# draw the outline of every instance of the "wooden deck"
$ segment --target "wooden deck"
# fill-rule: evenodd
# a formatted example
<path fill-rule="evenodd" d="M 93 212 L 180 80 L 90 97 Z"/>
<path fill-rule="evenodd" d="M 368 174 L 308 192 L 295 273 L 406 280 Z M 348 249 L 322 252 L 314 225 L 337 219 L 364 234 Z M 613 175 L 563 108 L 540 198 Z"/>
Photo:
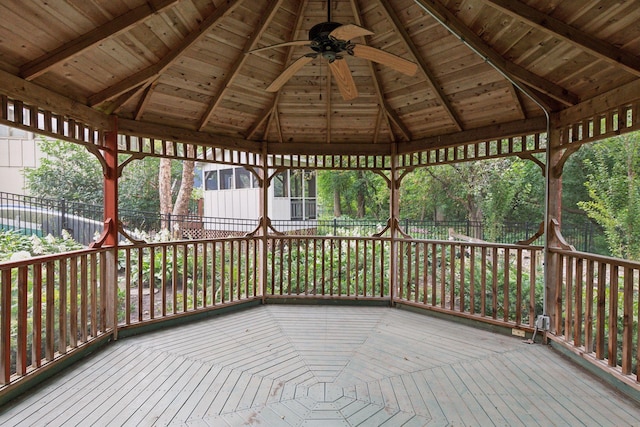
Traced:
<path fill-rule="evenodd" d="M 30 394 L 0 411 L 0 425 L 67 425 L 312 426 L 415 426 L 616 425 L 640 425 L 640 407 L 542 344 L 528 345 L 517 339 L 402 310 L 378 307 L 266 305 L 140 336 L 123 339 L 75 365 Z"/>

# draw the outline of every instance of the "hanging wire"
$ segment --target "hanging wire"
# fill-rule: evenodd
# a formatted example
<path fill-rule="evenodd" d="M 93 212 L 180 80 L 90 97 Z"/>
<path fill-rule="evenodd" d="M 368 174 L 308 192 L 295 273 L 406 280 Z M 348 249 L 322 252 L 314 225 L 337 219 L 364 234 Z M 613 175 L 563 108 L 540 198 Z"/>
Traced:
<path fill-rule="evenodd" d="M 468 47 L 472 51 L 480 57 L 531 100 L 544 112 L 546 120 L 546 144 L 545 155 L 546 159 L 545 172 L 545 202 L 544 225 L 544 279 L 545 285 L 543 289 L 543 316 L 547 315 L 546 283 L 548 282 L 549 240 L 549 223 L 548 219 L 549 211 L 549 197 L 550 161 L 551 151 L 550 136 L 550 113 L 545 106 L 523 89 L 521 85 L 494 64 L 487 56 L 480 52 L 468 43 L 464 38 L 459 35 L 445 22 L 440 19 L 417 0 L 414 0 L 415 3 L 438 22 L 453 35 Z"/>

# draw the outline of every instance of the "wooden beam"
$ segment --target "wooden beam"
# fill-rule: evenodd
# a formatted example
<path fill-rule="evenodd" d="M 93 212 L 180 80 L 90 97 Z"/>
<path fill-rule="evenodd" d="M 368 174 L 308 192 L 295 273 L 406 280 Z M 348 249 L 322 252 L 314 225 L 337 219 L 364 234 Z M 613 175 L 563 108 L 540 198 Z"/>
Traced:
<path fill-rule="evenodd" d="M 272 112 L 275 107 L 273 100 L 270 104 L 271 110 L 266 111 L 248 130 L 246 134 L 246 139 L 251 140 L 254 134 L 267 119 L 271 117 Z M 270 127 L 270 120 L 265 127 L 265 133 L 262 138 L 265 139 Z"/>
<path fill-rule="evenodd" d="M 122 107 L 128 101 L 142 91 L 146 93 L 148 88 L 153 82 L 157 82 L 157 77 L 156 80 L 151 80 L 140 85 L 124 93 L 113 99 L 109 102 L 101 105 L 100 110 L 107 114 L 113 114 L 118 112 Z"/>
<path fill-rule="evenodd" d="M 508 0 L 482 0 L 505 13 L 534 27 L 570 43 L 579 48 L 585 49 L 595 56 L 616 66 L 621 66 L 627 71 L 640 77 L 640 58 L 613 45 L 605 42 L 573 27 L 520 1 Z"/>
<path fill-rule="evenodd" d="M 521 93 L 516 86 L 511 83 L 509 85 L 509 92 L 514 99 L 514 104 L 517 109 L 519 114 L 522 119 L 526 119 L 527 117 L 522 98 L 521 97 Z"/>
<path fill-rule="evenodd" d="M 112 37 L 126 31 L 138 23 L 176 3 L 179 0 L 150 0 L 136 8 L 79 37 L 36 59 L 22 66 L 20 70 L 20 76 L 27 80 L 35 79 L 53 67 L 62 62 L 66 61 L 107 38 Z"/>
<path fill-rule="evenodd" d="M 225 1 L 193 31 L 182 40 L 179 45 L 157 63 L 128 77 L 121 81 L 93 95 L 88 98 L 88 105 L 93 106 L 98 105 L 154 78 L 160 74 L 177 61 L 184 52 L 206 35 L 208 30 L 214 26 L 227 14 L 240 4 L 241 0 Z"/>
<path fill-rule="evenodd" d="M 252 127 L 248 131 L 245 135 L 247 139 L 251 139 L 261 123 L 274 112 L 278 103 L 280 96 L 280 91 L 275 93 L 271 103 L 263 111 L 263 112 Z M 296 22 L 290 36 L 292 38 L 300 29 L 304 20 L 304 16 L 303 11 L 305 10 L 309 0 L 304 0 L 299 2 L 298 6 Z M 284 66 L 281 71 L 282 71 L 286 68 L 292 57 L 293 52 L 293 48 L 289 48 L 284 62 Z M 268 125 L 262 138 L 266 139 L 266 134 L 269 129 Z"/>
<path fill-rule="evenodd" d="M 382 9 L 386 14 L 387 18 L 392 22 L 394 29 L 401 37 L 405 45 L 411 53 L 415 62 L 418 64 L 419 68 L 426 77 L 433 90 L 437 100 L 443 107 L 458 130 L 463 130 L 463 124 L 461 118 L 454 109 L 448 98 L 438 83 L 436 77 L 424 59 L 424 57 L 419 51 L 405 28 L 405 26 L 400 20 L 390 4 L 388 0 L 379 0 L 379 3 L 383 6 Z"/>
<path fill-rule="evenodd" d="M 260 152 L 261 144 L 256 142 L 243 139 L 225 136 L 194 130 L 186 129 L 158 124 L 140 122 L 133 120 L 120 118 L 118 122 L 119 131 L 124 134 L 134 135 L 145 138 L 149 138 L 190 144 L 194 144 L 207 147 L 215 147 L 233 149 L 254 152 Z"/>
<path fill-rule="evenodd" d="M 356 156 L 379 155 L 391 155 L 391 144 L 351 143 L 315 144 L 278 142 L 267 144 L 267 148 L 268 154 L 277 155 L 289 155 L 292 153 L 303 155 L 335 155 Z"/>
<path fill-rule="evenodd" d="M 539 117 L 488 126 L 471 130 L 423 138 L 412 141 L 408 143 L 398 144 L 398 154 L 404 154 L 421 151 L 427 149 L 443 148 L 457 146 L 470 143 L 488 141 L 516 136 L 525 135 L 538 132 L 546 132 L 547 124 L 545 116 L 539 116 Z"/>
<path fill-rule="evenodd" d="M 73 118 L 88 125 L 104 130 L 109 130 L 112 125 L 108 115 L 102 113 L 88 107 L 81 102 L 71 99 L 9 73 L 0 69 L 0 94 L 6 95 L 10 98 L 22 101 L 26 104 L 30 105 L 67 117 Z"/>
<path fill-rule="evenodd" d="M 568 106 L 576 105 L 580 100 L 578 96 L 514 63 L 506 60 L 486 43 L 451 12 L 437 0 L 415 0 L 419 5 L 458 37 L 473 50 L 480 55 L 502 73 L 510 78 L 524 83 Z M 528 91 L 526 85 L 519 88 L 526 92 L 528 96 L 541 102 L 534 92 Z"/>
<path fill-rule="evenodd" d="M 372 80 L 380 108 L 384 111 L 384 117 L 391 140 L 395 143 L 396 139 L 390 120 L 393 122 L 400 131 L 405 140 L 410 141 L 412 137 L 411 133 L 406 125 L 402 121 L 396 112 L 388 103 L 382 94 L 384 93 L 381 86 L 379 74 L 371 61 L 368 61 L 368 67 L 373 78 Z M 357 25 L 362 26 L 362 16 L 354 0 L 351 0 L 351 4 L 355 22 Z M 363 44 L 367 44 L 366 39 L 363 40 Z"/>
<path fill-rule="evenodd" d="M 144 112 L 145 109 L 149 102 L 154 90 L 158 83 L 158 78 L 150 84 L 145 88 L 136 108 L 134 115 L 135 120 L 139 120 Z"/>
<path fill-rule="evenodd" d="M 597 96 L 561 111 L 555 114 L 555 123 L 559 126 L 565 126 L 573 124 L 584 119 L 604 114 L 619 106 L 626 104 L 631 104 L 640 100 L 640 80 L 636 80 Z"/>
<path fill-rule="evenodd" d="M 261 19 L 253 33 L 246 41 L 242 51 L 231 67 L 225 74 L 225 78 L 221 85 L 221 90 L 214 96 L 200 122 L 198 130 L 202 130 L 208 122 L 213 112 L 217 107 L 223 98 L 230 85 L 247 59 L 247 52 L 253 49 L 257 41 L 263 34 L 275 15 L 283 1 L 284 0 L 271 0 L 265 11 L 261 15 Z"/>

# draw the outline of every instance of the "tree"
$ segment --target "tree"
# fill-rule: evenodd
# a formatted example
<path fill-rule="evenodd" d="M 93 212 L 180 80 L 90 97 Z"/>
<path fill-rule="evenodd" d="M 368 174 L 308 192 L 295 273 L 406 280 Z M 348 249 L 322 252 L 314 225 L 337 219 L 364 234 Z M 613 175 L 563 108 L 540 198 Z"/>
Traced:
<path fill-rule="evenodd" d="M 81 145 L 58 140 L 48 140 L 43 138 L 37 144 L 44 155 L 38 168 L 24 170 L 28 191 L 37 197 L 60 199 L 88 204 L 103 205 L 103 173 L 98 159 Z M 124 167 L 122 175 L 119 179 L 119 206 L 122 210 L 153 213 L 164 212 L 174 215 L 187 215 L 189 202 L 193 189 L 194 161 L 180 162 L 149 156 L 142 159 L 138 159 Z M 169 210 L 161 210 L 161 202 L 164 195 L 169 202 Z M 167 177 L 160 181 L 159 176 L 166 171 Z M 128 156 L 123 156 L 119 159 L 122 163 Z M 173 204 L 174 196 L 177 201 Z"/>
<path fill-rule="evenodd" d="M 36 197 L 40 197 L 92 204 L 101 204 L 103 199 L 103 175 L 99 161 L 83 146 L 56 140 L 48 140 L 43 138 L 38 142 L 38 146 L 44 155 L 40 162 L 40 166 L 24 170 L 27 190 Z"/>
<path fill-rule="evenodd" d="M 584 165 L 588 172 L 586 184 L 590 200 L 578 202 L 578 206 L 585 210 L 587 215 L 603 227 L 611 253 L 617 257 L 634 260 L 640 260 L 640 176 L 640 133 L 631 133 L 602 141 L 594 146 L 594 158 L 585 159 Z"/>
<path fill-rule="evenodd" d="M 154 213 L 159 212 L 158 187 L 158 171 L 160 159 L 153 157 L 144 157 L 146 158 L 136 160 L 123 169 L 122 175 L 119 179 L 119 207 L 121 211 L 148 212 Z"/>
<path fill-rule="evenodd" d="M 343 216 L 362 218 L 368 217 L 378 219 L 387 217 L 389 213 L 389 191 L 383 178 L 369 171 L 357 170 L 353 171 L 323 171 L 318 173 L 318 197 L 322 205 L 331 209 L 335 218 Z"/>
<path fill-rule="evenodd" d="M 163 218 L 161 228 L 168 228 L 168 221 L 169 215 L 183 217 L 188 214 L 189 201 L 191 197 L 193 189 L 195 162 L 190 160 L 181 162 L 182 169 L 179 189 L 175 198 L 175 204 L 173 199 L 172 164 L 172 160 L 167 158 L 161 158 L 159 166 L 158 183 L 160 206 L 160 213 Z M 187 145 L 187 156 L 192 159 L 194 154 L 192 145 Z"/>

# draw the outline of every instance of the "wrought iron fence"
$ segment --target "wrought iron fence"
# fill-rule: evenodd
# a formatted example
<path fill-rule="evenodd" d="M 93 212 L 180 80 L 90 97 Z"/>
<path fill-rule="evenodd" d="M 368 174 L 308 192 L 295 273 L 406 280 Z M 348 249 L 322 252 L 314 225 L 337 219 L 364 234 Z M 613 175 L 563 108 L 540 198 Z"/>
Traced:
<path fill-rule="evenodd" d="M 64 228 L 77 241 L 88 246 L 103 229 L 103 206 L 27 196 L 0 192 L 0 230 L 12 229 L 27 234 L 60 236 Z M 255 230 L 258 225 L 258 219 L 205 217 L 194 213 L 184 216 L 164 215 L 154 212 L 145 212 L 120 209 L 119 216 L 124 228 L 131 231 L 136 229 L 151 234 L 166 228 L 179 238 L 194 239 L 240 236 Z M 489 242 L 510 244 L 530 239 L 538 231 L 539 222 L 522 222 L 506 223 L 495 226 L 475 221 L 429 221 L 403 219 L 399 222 L 402 230 L 414 239 L 449 240 L 452 235 L 462 235 Z M 272 225 L 275 230 L 291 235 L 346 236 L 370 236 L 384 230 L 387 220 L 338 218 L 323 220 L 314 219 L 300 220 L 273 220 Z M 603 240 L 603 231 L 590 221 L 582 224 L 562 224 L 562 232 L 565 238 L 580 251 L 608 255 L 599 242 Z"/>

